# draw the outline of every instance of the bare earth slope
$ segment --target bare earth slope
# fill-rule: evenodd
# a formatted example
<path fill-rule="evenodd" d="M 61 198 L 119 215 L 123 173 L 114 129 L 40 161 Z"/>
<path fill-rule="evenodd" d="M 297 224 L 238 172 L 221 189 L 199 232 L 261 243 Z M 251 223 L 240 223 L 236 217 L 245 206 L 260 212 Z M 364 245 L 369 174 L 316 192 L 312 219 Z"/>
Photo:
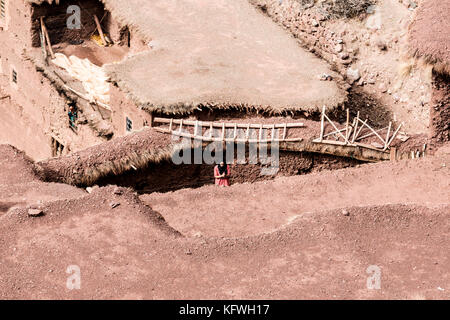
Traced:
<path fill-rule="evenodd" d="M 227 201 L 234 203 L 237 216 L 250 215 L 245 201 L 247 185 L 223 189 L 203 188 L 193 191 L 203 193 L 204 197 L 196 200 L 200 208 L 186 201 L 188 190 L 170 194 L 145 197 L 154 207 L 166 212 L 164 201 L 171 202 L 173 212 L 166 223 L 161 215 L 142 203 L 132 191 L 115 187 L 95 188 L 91 195 L 69 186 L 67 192 L 60 188 L 54 199 L 45 199 L 45 188 L 56 185 L 35 181 L 31 164 L 12 147 L 2 146 L 0 161 L 0 180 L 7 193 L 11 187 L 4 183 L 11 180 L 38 184 L 33 190 L 38 194 L 44 190 L 44 200 L 39 206 L 46 213 L 39 217 L 28 217 L 26 204 L 19 204 L 0 212 L 0 298 L 79 298 L 83 299 L 98 298 L 338 298 L 447 298 L 450 287 L 449 268 L 449 246 L 450 224 L 448 152 L 439 153 L 436 157 L 418 161 L 401 162 L 391 167 L 387 163 L 363 166 L 343 172 L 295 177 L 253 186 L 257 202 L 251 199 L 253 225 L 246 226 L 264 233 L 229 238 L 230 230 L 222 228 L 224 237 L 212 237 L 206 234 L 215 234 L 219 224 L 250 223 L 226 213 L 228 221 L 220 220 L 222 206 L 227 210 Z M 202 237 L 185 237 L 172 228 L 187 218 L 187 207 L 193 221 L 200 218 L 208 205 L 212 218 L 202 224 L 193 222 L 181 231 L 185 234 L 204 228 L 209 228 Z M 381 268 L 381 290 L 368 290 L 366 270 L 371 264 Z M 69 275 L 65 272 L 70 265 L 78 265 L 81 271 L 81 290 L 69 290 L 66 286 Z M 282 210 L 293 210 L 289 198 L 295 207 L 296 220 L 290 219 Z M 273 220 L 267 225 L 260 225 L 258 216 Z M 272 186 L 277 186 L 283 201 L 278 201 Z M 218 196 L 214 202 L 206 195 L 205 190 Z M 311 197 L 310 203 L 302 199 L 302 192 Z M 315 188 L 317 193 L 315 197 L 306 188 Z M 348 209 L 349 215 L 342 215 L 341 207 Z M 356 172 L 364 178 L 355 182 Z M 387 181 L 393 175 L 399 183 Z M 325 191 L 322 200 L 317 200 L 321 191 Z M 361 182 L 361 189 L 351 186 Z M 354 190 L 348 194 L 338 190 Z"/>

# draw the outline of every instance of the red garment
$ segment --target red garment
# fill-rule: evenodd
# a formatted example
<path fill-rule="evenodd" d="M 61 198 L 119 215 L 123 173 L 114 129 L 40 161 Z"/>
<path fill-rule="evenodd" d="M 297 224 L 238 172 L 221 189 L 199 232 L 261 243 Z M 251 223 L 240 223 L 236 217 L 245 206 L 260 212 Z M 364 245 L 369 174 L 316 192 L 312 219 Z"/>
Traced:
<path fill-rule="evenodd" d="M 215 178 L 215 184 L 219 186 L 230 186 L 229 175 L 230 177 L 230 167 L 231 166 L 227 165 L 227 173 L 225 178 Z M 214 175 L 215 177 L 220 175 L 218 165 L 216 165 L 214 169 Z"/>

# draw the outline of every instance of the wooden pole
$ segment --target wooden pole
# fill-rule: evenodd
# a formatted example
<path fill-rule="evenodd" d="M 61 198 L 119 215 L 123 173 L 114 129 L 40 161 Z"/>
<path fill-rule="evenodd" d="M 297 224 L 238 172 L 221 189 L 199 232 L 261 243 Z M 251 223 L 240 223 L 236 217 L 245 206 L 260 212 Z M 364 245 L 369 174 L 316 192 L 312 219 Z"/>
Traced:
<path fill-rule="evenodd" d="M 349 110 L 347 107 L 346 113 L 347 117 L 346 118 L 346 135 L 345 139 L 346 143 L 348 143 L 349 131 Z"/>
<path fill-rule="evenodd" d="M 388 127 L 386 139 L 384 147 L 384 149 L 385 151 L 388 147 L 387 142 L 388 144 L 390 134 L 391 126 L 392 125 L 390 121 L 389 123 L 389 126 Z"/>
<path fill-rule="evenodd" d="M 387 145 L 387 149 L 388 148 L 398 133 L 400 129 L 403 125 L 403 123 L 400 124 L 400 125 L 394 133 Z"/>
<path fill-rule="evenodd" d="M 328 116 L 324 114 L 325 117 L 339 134 L 343 137 L 346 142 L 347 140 L 346 138 L 342 133 L 336 126 L 328 117 Z"/>
<path fill-rule="evenodd" d="M 287 128 L 286 123 L 283 129 L 283 134 L 282 138 L 283 140 L 286 139 Z"/>
<path fill-rule="evenodd" d="M 395 147 L 392 147 L 390 150 L 390 161 L 396 161 L 397 159 L 397 151 Z"/>
<path fill-rule="evenodd" d="M 259 134 L 259 141 L 260 143 L 262 139 L 262 135 L 263 131 L 262 133 L 263 128 L 261 124 Z"/>
<path fill-rule="evenodd" d="M 98 31 L 104 45 L 105 47 L 107 44 L 107 43 L 103 32 L 98 18 L 95 14 L 94 17 L 94 18 L 97 28 Z"/>
<path fill-rule="evenodd" d="M 371 130 L 383 143 L 384 145 L 385 143 L 385 142 L 383 138 L 381 138 L 381 136 L 372 128 L 366 123 L 368 121 L 366 120 L 363 124 Z"/>
<path fill-rule="evenodd" d="M 324 129 L 324 123 L 325 111 L 325 107 L 324 105 L 322 109 L 321 122 L 320 136 L 319 140 L 322 141 L 323 141 Z"/>
<path fill-rule="evenodd" d="M 351 142 L 354 143 L 356 138 L 356 134 L 358 126 L 359 118 L 359 114 L 360 114 L 358 110 L 356 119 L 355 124 L 355 126 L 353 134 L 353 137 Z"/>
<path fill-rule="evenodd" d="M 50 39 L 44 22 L 44 17 L 40 17 L 41 27 L 42 30 L 45 36 L 47 42 L 47 46 L 48 48 L 52 59 L 56 58 L 55 57 L 52 47 Z"/>

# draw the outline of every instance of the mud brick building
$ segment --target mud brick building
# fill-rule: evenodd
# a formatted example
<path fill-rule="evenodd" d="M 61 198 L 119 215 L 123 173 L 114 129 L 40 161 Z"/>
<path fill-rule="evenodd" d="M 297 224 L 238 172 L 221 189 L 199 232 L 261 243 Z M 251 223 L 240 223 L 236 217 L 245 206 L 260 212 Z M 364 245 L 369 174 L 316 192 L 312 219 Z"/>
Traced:
<path fill-rule="evenodd" d="M 297 42 L 266 17 L 256 13 L 256 9 L 246 2 L 230 4 L 219 1 L 205 6 L 199 2 L 172 7 L 169 11 L 161 9 L 157 1 L 84 0 L 73 3 L 67 0 L 2 0 L 0 20 L 0 85 L 3 97 L 11 104 L 11 120 L 5 121 L 4 128 L 17 138 L 19 146 L 36 159 L 70 153 L 143 128 L 152 124 L 152 115 L 214 117 L 216 112 L 229 110 L 241 117 L 250 112 L 284 115 L 301 114 L 307 115 L 315 113 L 324 105 L 332 109 L 343 105 L 346 98 L 346 86 L 327 64 L 306 51 L 299 50 Z M 75 56 L 81 60 L 87 58 L 91 68 L 97 68 L 106 75 L 105 85 L 109 87 L 105 103 L 91 96 L 85 81 L 53 63 L 54 55 L 70 57 Z M 68 8 L 76 4 L 80 9 L 81 29 L 69 29 L 66 22 L 75 14 Z M 71 107 L 77 110 L 76 123 L 70 123 L 68 113 Z M 319 74 L 331 74 L 336 81 L 319 81 Z M 217 27 L 221 25 L 234 32 L 226 34 Z M 15 121 L 21 121 L 23 129 L 18 130 Z M 246 20 L 242 12 L 253 17 Z M 192 13 L 197 15 L 198 19 L 191 19 Z M 105 38 L 100 40 L 101 31 Z"/>

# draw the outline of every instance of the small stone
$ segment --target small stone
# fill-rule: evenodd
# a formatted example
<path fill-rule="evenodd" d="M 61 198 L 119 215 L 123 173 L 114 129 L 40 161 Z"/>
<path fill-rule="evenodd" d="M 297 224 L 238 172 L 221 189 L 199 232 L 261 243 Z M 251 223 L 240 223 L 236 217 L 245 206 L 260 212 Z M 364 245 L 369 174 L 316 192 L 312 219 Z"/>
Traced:
<path fill-rule="evenodd" d="M 349 216 L 349 212 L 345 209 L 342 210 L 342 215 L 347 216 Z"/>
<path fill-rule="evenodd" d="M 92 187 L 87 187 L 86 190 L 89 194 L 92 193 L 93 189 Z"/>
<path fill-rule="evenodd" d="M 28 209 L 28 215 L 34 217 L 42 216 L 44 214 L 43 210 L 39 209 L 35 209 L 31 208 L 32 209 Z"/>
<path fill-rule="evenodd" d="M 110 205 L 111 208 L 115 208 L 119 206 L 121 204 L 117 202 L 111 202 Z"/>
<path fill-rule="evenodd" d="M 343 60 L 347 60 L 349 58 L 349 54 L 347 52 L 343 52 L 339 54 L 339 58 Z"/>
<path fill-rule="evenodd" d="M 320 75 L 319 79 L 322 81 L 329 81 L 333 80 L 332 76 L 328 74 L 324 73 L 325 74 Z"/>
<path fill-rule="evenodd" d="M 121 195 L 122 194 L 122 190 L 118 187 L 115 187 L 113 191 L 113 193 L 117 195 Z"/>
<path fill-rule="evenodd" d="M 343 45 L 341 44 L 337 44 L 334 49 L 336 53 L 339 53 L 343 51 Z"/>
<path fill-rule="evenodd" d="M 358 69 L 356 69 L 348 68 L 347 71 L 346 76 L 347 74 L 347 79 L 352 83 L 360 79 L 360 73 Z"/>
<path fill-rule="evenodd" d="M 320 24 L 316 21 L 318 20 L 312 19 L 311 21 L 311 25 L 314 27 L 318 27 L 319 25 Z"/>

